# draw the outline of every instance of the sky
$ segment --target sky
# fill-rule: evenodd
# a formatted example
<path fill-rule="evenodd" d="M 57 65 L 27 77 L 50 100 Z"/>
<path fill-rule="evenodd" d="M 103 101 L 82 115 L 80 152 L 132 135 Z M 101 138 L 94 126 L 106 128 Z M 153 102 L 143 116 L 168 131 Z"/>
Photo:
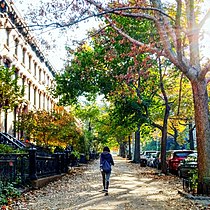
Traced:
<path fill-rule="evenodd" d="M 200 55 L 208 58 L 210 58 L 210 16 L 206 22 L 203 27 L 204 33 L 203 40 L 200 41 L 201 51 L 202 55 Z M 210 10 L 210 0 L 205 0 L 203 6 L 203 8 L 205 11 Z"/>
<path fill-rule="evenodd" d="M 78 25 L 80 26 L 73 30 L 68 29 L 65 33 L 61 33 L 59 29 L 51 29 L 45 30 L 45 32 L 44 33 L 38 30 L 30 32 L 33 34 L 35 38 L 40 36 L 49 41 L 54 47 L 48 49 L 40 47 L 43 51 L 44 55 L 48 58 L 53 67 L 57 70 L 59 70 L 63 68 L 64 62 L 66 58 L 66 51 L 65 47 L 67 42 L 69 46 L 73 47 L 72 42 L 72 40 L 81 40 L 87 37 L 86 34 L 89 29 L 93 28 L 97 24 L 93 21 L 89 21 L 88 23 L 83 23 L 83 22 Z M 28 9 L 28 5 L 33 4 L 33 6 L 35 6 L 39 5 L 39 0 L 33 1 L 35 0 L 13 0 L 15 6 L 23 18 Z M 46 0 L 41 0 L 45 3 Z"/>
<path fill-rule="evenodd" d="M 86 37 L 85 35 L 87 30 L 94 27 L 96 23 L 92 21 L 91 21 L 87 23 L 81 23 L 79 28 L 78 28 L 74 31 L 70 30 L 69 29 L 67 34 L 60 34 L 58 29 L 55 29 L 51 31 L 51 36 L 54 38 L 49 41 L 52 43 L 57 47 L 52 49 L 47 50 L 47 49 L 43 50 L 44 56 L 45 54 L 48 58 L 51 64 L 58 70 L 59 70 L 63 67 L 64 61 L 66 57 L 66 51 L 64 45 L 68 42 L 69 44 L 71 40 L 75 39 L 80 40 Z M 204 34 L 202 41 L 200 42 L 201 46 L 201 47 L 202 56 L 208 55 L 209 58 L 210 56 L 210 17 L 204 26 L 203 29 L 205 31 Z M 39 4 L 39 0 L 33 1 L 35 0 L 14 0 L 14 3 L 16 7 L 22 16 L 23 18 L 24 14 L 23 11 L 26 11 L 27 8 L 26 5 L 32 2 L 34 6 Z M 203 10 L 207 10 L 210 9 L 210 0 L 204 0 L 203 6 Z M 49 40 L 49 36 L 48 33 L 40 34 L 40 32 L 36 30 L 36 36 L 41 36 Z M 170 2 L 174 0 L 168 0 Z"/>

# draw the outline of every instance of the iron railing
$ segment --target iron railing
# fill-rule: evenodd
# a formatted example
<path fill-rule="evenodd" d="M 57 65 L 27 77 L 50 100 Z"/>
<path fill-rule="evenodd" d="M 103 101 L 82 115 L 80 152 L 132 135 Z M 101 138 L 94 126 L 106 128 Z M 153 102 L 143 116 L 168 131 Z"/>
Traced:
<path fill-rule="evenodd" d="M 0 132 L 0 144 L 5 144 L 10 146 L 14 148 L 15 149 L 21 149 L 25 147 L 25 145 L 20 141 L 14 138 L 14 137 L 12 138 L 9 134 Z"/>
<path fill-rule="evenodd" d="M 13 142 L 15 142 L 18 146 L 19 144 L 19 148 L 25 148 L 26 146 L 24 143 L 13 136 L 8 133 L 3 133 L 5 136 Z"/>
<path fill-rule="evenodd" d="M 69 152 L 67 151 L 63 153 L 48 154 L 42 155 L 38 154 L 36 148 L 30 148 L 27 154 L 0 154 L 0 181 L 4 183 L 10 182 L 14 182 L 18 184 L 24 185 L 30 181 L 59 174 L 63 173 L 67 173 L 70 161 L 69 156 L 70 158 Z"/>
<path fill-rule="evenodd" d="M 0 154 L 0 181 L 2 181 L 4 183 L 10 182 L 14 182 L 17 184 L 25 184 L 29 174 L 28 168 L 29 170 L 28 154 Z"/>
<path fill-rule="evenodd" d="M 44 177 L 49 177 L 55 175 L 63 174 L 68 172 L 69 167 L 77 165 L 79 162 L 83 163 L 84 155 L 81 156 L 80 160 L 76 158 L 71 152 L 67 150 L 63 152 L 51 154 L 41 153 L 34 147 L 28 149 L 27 153 L 23 154 L 0 154 L 0 181 L 4 184 L 13 182 L 17 185 L 25 185 L 30 182 Z M 91 159 L 96 159 L 95 155 L 91 155 Z"/>

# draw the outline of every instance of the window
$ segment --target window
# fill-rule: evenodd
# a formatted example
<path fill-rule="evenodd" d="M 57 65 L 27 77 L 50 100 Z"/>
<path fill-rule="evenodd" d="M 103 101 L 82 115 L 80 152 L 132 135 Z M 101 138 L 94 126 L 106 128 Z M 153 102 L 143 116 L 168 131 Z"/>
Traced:
<path fill-rule="evenodd" d="M 0 1 L 0 12 L 2 13 L 6 12 L 6 7 L 7 9 L 5 1 L 1 0 L 3 1 Z"/>
<path fill-rule="evenodd" d="M 10 30 L 8 29 L 6 29 L 6 44 L 9 48 L 10 38 Z"/>
<path fill-rule="evenodd" d="M 28 87 L 28 99 L 30 102 L 31 96 L 31 82 L 29 82 Z"/>
<path fill-rule="evenodd" d="M 3 60 L 4 67 L 9 68 L 11 67 L 11 61 L 9 59 L 5 58 Z"/>
<path fill-rule="evenodd" d="M 40 68 L 39 71 L 39 81 L 41 81 L 41 73 L 42 73 Z"/>
<path fill-rule="evenodd" d="M 25 60 L 26 50 L 27 49 L 23 48 L 22 55 L 22 63 L 26 64 L 25 63 Z"/>
<path fill-rule="evenodd" d="M 38 89 L 34 88 L 34 104 L 36 107 L 36 96 L 37 90 Z"/>
<path fill-rule="evenodd" d="M 25 92 L 25 77 L 23 77 L 22 80 L 22 84 L 23 90 L 22 88 L 23 91 L 23 95 Z"/>
<path fill-rule="evenodd" d="M 18 69 L 15 69 L 15 79 L 18 79 L 19 72 Z"/>
<path fill-rule="evenodd" d="M 15 55 L 18 56 L 18 48 L 19 42 L 16 38 L 15 40 Z"/>
<path fill-rule="evenodd" d="M 41 109 L 41 91 L 39 94 L 39 109 Z"/>
<path fill-rule="evenodd" d="M 47 86 L 49 86 L 49 80 L 50 80 L 48 75 L 47 78 Z"/>
<path fill-rule="evenodd" d="M 14 128 L 16 127 L 17 119 L 17 113 L 18 107 L 16 106 L 15 105 L 13 113 L 14 115 L 14 123 L 13 121 L 14 125 L 13 123 Z M 16 129 L 14 129 L 14 132 L 13 134 L 15 138 L 16 136 Z"/>
<path fill-rule="evenodd" d="M 50 109 L 49 105 L 50 101 L 49 103 L 49 96 L 47 99 L 47 108 L 48 112 Z"/>
<path fill-rule="evenodd" d="M 45 109 L 45 94 L 43 94 L 43 109 Z"/>
<path fill-rule="evenodd" d="M 37 63 L 34 63 L 34 76 L 36 76 L 37 72 Z"/>
<path fill-rule="evenodd" d="M 43 79 L 44 83 L 46 81 L 45 76 L 46 78 L 46 73 L 44 71 Z"/>
<path fill-rule="evenodd" d="M 28 67 L 30 71 L 31 69 L 31 63 L 32 59 L 31 55 L 29 55 L 28 62 Z"/>

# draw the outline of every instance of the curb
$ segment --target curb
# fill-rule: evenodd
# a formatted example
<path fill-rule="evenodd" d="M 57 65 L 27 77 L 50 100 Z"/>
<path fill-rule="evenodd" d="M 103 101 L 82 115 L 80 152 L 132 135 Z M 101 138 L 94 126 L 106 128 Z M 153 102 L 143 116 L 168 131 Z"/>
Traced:
<path fill-rule="evenodd" d="M 196 200 L 209 200 L 210 203 L 210 197 L 209 196 L 205 196 L 193 195 L 180 190 L 178 190 L 178 194 L 179 194 L 189 199 Z"/>

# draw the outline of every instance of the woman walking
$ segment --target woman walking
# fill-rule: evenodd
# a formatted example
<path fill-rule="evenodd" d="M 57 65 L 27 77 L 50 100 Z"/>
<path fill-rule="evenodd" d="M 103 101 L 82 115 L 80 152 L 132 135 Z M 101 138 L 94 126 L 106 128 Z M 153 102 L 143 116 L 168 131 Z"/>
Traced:
<path fill-rule="evenodd" d="M 112 155 L 111 156 L 109 147 L 105 146 L 103 149 L 103 151 L 100 156 L 100 168 L 102 176 L 103 185 L 103 189 L 102 192 L 105 192 L 105 195 L 108 195 L 108 191 L 110 179 L 111 172 L 112 168 L 111 170 L 111 165 L 115 166 L 114 165 L 114 163 Z"/>

